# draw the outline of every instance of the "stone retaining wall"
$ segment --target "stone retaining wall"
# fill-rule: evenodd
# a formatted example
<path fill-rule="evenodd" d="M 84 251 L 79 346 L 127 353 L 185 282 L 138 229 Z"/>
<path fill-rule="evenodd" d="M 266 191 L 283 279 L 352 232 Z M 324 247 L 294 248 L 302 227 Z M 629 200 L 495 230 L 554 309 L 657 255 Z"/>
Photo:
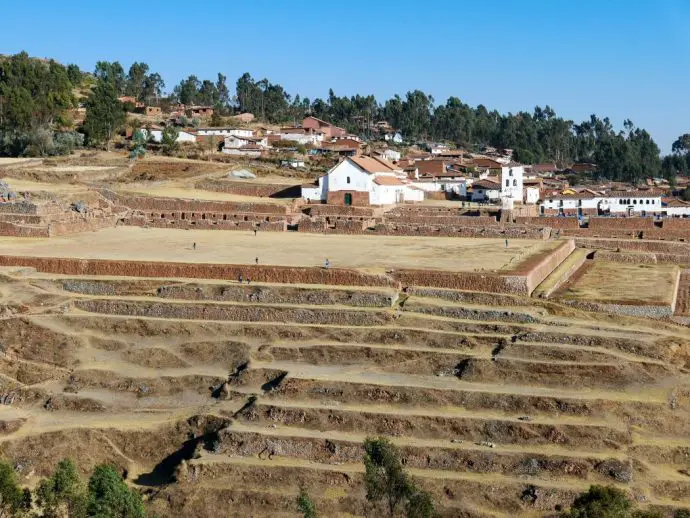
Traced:
<path fill-rule="evenodd" d="M 546 216 L 542 217 L 515 217 L 515 223 L 519 225 L 547 226 L 556 229 L 579 229 L 579 223 L 577 218 L 567 217 L 553 217 Z"/>
<path fill-rule="evenodd" d="M 258 184 L 242 182 L 222 181 L 205 181 L 195 184 L 195 189 L 253 197 L 288 198 L 299 198 L 301 195 L 301 185 L 267 184 Z"/>
<path fill-rule="evenodd" d="M 441 216 L 419 215 L 405 215 L 391 216 L 386 214 L 384 218 L 385 222 L 391 224 L 420 225 L 461 227 L 464 226 L 495 226 L 499 223 L 495 218 L 487 216 Z"/>
<path fill-rule="evenodd" d="M 15 237 L 42 238 L 51 237 L 47 226 L 41 227 L 21 225 L 13 223 L 0 221 L 0 235 L 4 236 Z"/>
<path fill-rule="evenodd" d="M 105 189 L 99 189 L 99 193 L 114 203 L 133 209 L 144 211 L 156 211 L 167 212 L 178 211 L 186 213 L 250 213 L 273 214 L 287 214 L 288 207 L 284 205 L 269 203 L 237 202 L 168 198 L 128 195 L 121 195 Z"/>
<path fill-rule="evenodd" d="M 663 220 L 662 227 L 663 229 L 676 230 L 690 230 L 690 218 L 667 218 Z"/>
<path fill-rule="evenodd" d="M 310 205 L 305 208 L 305 211 L 311 216 L 354 216 L 371 217 L 374 213 L 374 209 L 367 207 L 360 207 L 340 205 L 328 205 L 322 204 L 320 205 Z"/>
<path fill-rule="evenodd" d="M 98 259 L 84 259 L 18 256 L 2 255 L 0 259 L 0 266 L 16 266 L 31 267 L 41 272 L 72 275 L 116 276 L 174 278 L 192 278 L 234 280 L 241 275 L 246 279 L 248 277 L 257 282 L 284 284 L 316 284 L 358 286 L 397 287 L 398 283 L 389 276 L 370 274 L 352 270 L 334 268 L 298 267 L 254 265 L 236 265 L 201 263 L 173 263 L 146 261 L 122 261 Z"/>
<path fill-rule="evenodd" d="M 392 313 L 383 311 L 364 311 L 337 309 L 279 307 L 252 305 L 246 306 L 236 305 L 153 302 L 114 300 L 83 299 L 74 301 L 75 308 L 92 313 L 138 317 L 195 320 L 205 320 L 247 322 L 276 322 L 283 323 L 290 322 L 302 324 L 369 326 L 385 325 L 393 319 Z"/>
<path fill-rule="evenodd" d="M 588 223 L 588 228 L 600 230 L 602 229 L 621 230 L 642 230 L 655 228 L 654 219 L 649 217 L 623 217 L 619 218 L 613 217 L 590 217 Z"/>
<path fill-rule="evenodd" d="M 620 250 L 642 252 L 662 253 L 669 254 L 690 255 L 690 243 L 671 242 L 636 240 L 595 239 L 577 238 L 573 241 L 575 241 L 576 246 L 591 249 Z"/>

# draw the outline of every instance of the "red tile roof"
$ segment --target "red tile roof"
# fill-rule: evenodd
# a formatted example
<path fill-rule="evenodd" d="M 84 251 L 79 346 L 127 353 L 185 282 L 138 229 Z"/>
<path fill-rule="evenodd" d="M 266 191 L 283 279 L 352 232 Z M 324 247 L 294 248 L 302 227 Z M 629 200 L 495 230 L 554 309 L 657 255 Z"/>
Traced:
<path fill-rule="evenodd" d="M 392 176 L 376 176 L 373 181 L 379 185 L 392 186 L 401 186 L 405 184 L 397 178 Z"/>

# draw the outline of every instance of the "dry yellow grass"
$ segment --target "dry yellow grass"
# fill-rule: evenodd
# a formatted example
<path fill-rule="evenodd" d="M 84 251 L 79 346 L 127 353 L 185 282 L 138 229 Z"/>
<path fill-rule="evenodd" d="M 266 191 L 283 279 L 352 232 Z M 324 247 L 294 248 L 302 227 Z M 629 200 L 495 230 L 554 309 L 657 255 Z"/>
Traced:
<path fill-rule="evenodd" d="M 506 249 L 504 239 L 488 239 L 421 237 L 328 235 L 287 232 L 259 232 L 255 237 L 252 232 L 236 231 L 162 229 L 130 227 L 117 227 L 96 232 L 46 239 L 33 239 L 0 237 L 0 253 L 14 255 L 117 259 L 239 264 L 252 264 L 257 256 L 262 264 L 293 266 L 321 266 L 327 257 L 333 267 L 360 268 L 379 272 L 389 268 L 418 268 L 457 271 L 510 270 L 529 257 L 560 244 L 554 241 L 512 240 Z M 193 242 L 197 242 L 197 250 L 192 249 Z"/>
<path fill-rule="evenodd" d="M 674 265 L 664 265 L 630 264 L 602 261 L 595 262 L 561 294 L 562 298 L 612 303 L 635 304 L 671 304 L 675 290 L 678 274 L 678 267 Z"/>

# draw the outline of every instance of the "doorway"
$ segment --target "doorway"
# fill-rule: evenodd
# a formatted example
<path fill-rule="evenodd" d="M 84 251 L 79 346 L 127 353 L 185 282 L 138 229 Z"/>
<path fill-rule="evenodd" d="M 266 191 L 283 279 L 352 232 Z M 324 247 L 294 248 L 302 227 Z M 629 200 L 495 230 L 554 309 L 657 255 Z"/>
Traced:
<path fill-rule="evenodd" d="M 352 205 L 352 194 L 350 193 L 345 193 L 344 196 L 344 203 L 347 207 L 348 206 Z"/>

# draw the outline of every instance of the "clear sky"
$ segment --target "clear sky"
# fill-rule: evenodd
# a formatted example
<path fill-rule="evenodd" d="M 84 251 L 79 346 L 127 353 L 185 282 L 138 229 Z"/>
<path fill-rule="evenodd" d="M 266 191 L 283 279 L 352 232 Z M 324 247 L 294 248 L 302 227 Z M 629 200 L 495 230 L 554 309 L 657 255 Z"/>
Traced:
<path fill-rule="evenodd" d="M 380 102 L 395 94 L 418 88 L 433 95 L 439 104 L 452 94 L 473 106 L 480 103 L 506 113 L 550 104 L 559 115 L 579 122 L 593 113 L 609 117 L 618 129 L 626 117 L 648 130 L 665 153 L 677 136 L 690 130 L 690 0 L 459 0 L 353 0 L 345 1 L 212 0 L 151 2 L 126 0 L 117 2 L 35 0 L 30 3 L 0 0 L 0 54 L 26 50 L 30 55 L 53 58 L 92 71 L 97 60 L 120 61 L 126 70 L 133 61 L 144 61 L 163 76 L 169 90 L 187 74 L 213 79 L 219 71 L 226 75 L 233 91 L 235 79 L 248 70 L 256 80 L 265 77 L 304 97 L 326 97 L 330 87 L 339 95 L 374 93 Z"/>

